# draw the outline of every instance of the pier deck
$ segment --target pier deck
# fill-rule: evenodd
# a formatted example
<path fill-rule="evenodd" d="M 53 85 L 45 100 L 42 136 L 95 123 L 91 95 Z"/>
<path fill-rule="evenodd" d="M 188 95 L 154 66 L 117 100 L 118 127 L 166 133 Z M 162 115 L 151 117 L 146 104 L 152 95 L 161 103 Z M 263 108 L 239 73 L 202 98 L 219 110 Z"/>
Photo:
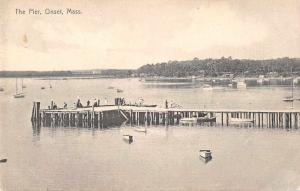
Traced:
<path fill-rule="evenodd" d="M 172 125 L 179 124 L 181 118 L 192 117 L 201 117 L 204 115 L 211 117 L 216 117 L 216 124 L 224 126 L 230 126 L 232 118 L 245 119 L 253 120 L 253 126 L 264 127 L 298 128 L 299 124 L 300 110 L 296 109 L 268 110 L 238 109 L 211 109 L 207 108 L 203 109 L 189 108 L 191 109 L 177 108 L 170 108 L 152 107 L 120 105 L 107 105 L 96 107 L 75 108 L 57 109 L 40 109 L 40 102 L 34 102 L 32 114 L 32 121 L 35 123 L 40 123 L 45 126 L 50 126 L 54 125 L 59 126 L 80 126 L 103 127 L 120 124 L 126 122 L 132 125 Z"/>

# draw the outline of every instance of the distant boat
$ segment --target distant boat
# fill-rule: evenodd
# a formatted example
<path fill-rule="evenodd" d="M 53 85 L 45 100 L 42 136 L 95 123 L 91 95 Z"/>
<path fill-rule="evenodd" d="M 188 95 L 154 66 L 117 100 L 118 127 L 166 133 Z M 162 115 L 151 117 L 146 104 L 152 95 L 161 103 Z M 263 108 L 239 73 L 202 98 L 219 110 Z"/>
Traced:
<path fill-rule="evenodd" d="M 44 87 L 43 85 L 41 88 L 42 90 L 46 88 Z"/>
<path fill-rule="evenodd" d="M 241 118 L 231 118 L 230 121 L 234 123 L 252 123 L 255 121 L 253 119 Z"/>
<path fill-rule="evenodd" d="M 199 150 L 200 154 L 201 157 L 204 158 L 211 158 L 212 157 L 211 154 L 212 154 L 210 150 Z"/>
<path fill-rule="evenodd" d="M 21 91 L 19 93 L 18 88 L 18 81 L 16 77 L 16 93 L 12 96 L 15 98 L 24 98 L 25 96 L 25 94 L 23 92 L 23 87 L 21 87 Z"/>
<path fill-rule="evenodd" d="M 109 86 L 108 89 L 114 89 L 114 87 L 113 86 Z"/>
<path fill-rule="evenodd" d="M 295 100 L 299 100 L 297 99 L 295 99 L 294 96 L 294 79 L 292 76 L 291 83 L 291 96 L 288 96 L 283 99 L 283 101 L 287 102 L 291 102 L 292 105 L 291 105 L 290 109 L 293 109 L 294 107 L 293 101 L 294 103 Z M 292 73 L 292 67 L 291 69 L 291 75 Z"/>
<path fill-rule="evenodd" d="M 0 163 L 4 163 L 7 162 L 7 159 L 2 159 L 1 158 Z"/>
<path fill-rule="evenodd" d="M 49 77 L 49 88 L 52 89 L 52 87 L 51 82 Z"/>
<path fill-rule="evenodd" d="M 130 145 L 133 141 L 133 136 L 131 135 L 123 135 L 123 137 L 124 141 L 129 143 Z"/>
<path fill-rule="evenodd" d="M 4 88 L 0 87 L 0 91 L 4 91 Z"/>
<path fill-rule="evenodd" d="M 295 99 L 291 96 L 287 96 L 289 97 L 285 97 L 284 99 L 281 99 L 286 102 L 293 102 Z"/>
<path fill-rule="evenodd" d="M 158 106 L 154 104 L 152 105 L 140 105 L 143 107 L 156 107 Z"/>
<path fill-rule="evenodd" d="M 193 117 L 185 118 L 181 118 L 179 122 L 182 123 L 195 123 L 200 122 L 198 123 L 205 122 L 216 122 L 216 117 L 211 117 L 205 116 L 203 117 Z"/>
<path fill-rule="evenodd" d="M 216 117 L 211 117 L 205 116 L 203 117 L 199 117 L 197 118 L 197 122 L 216 122 Z"/>
<path fill-rule="evenodd" d="M 123 91 L 124 90 L 118 89 L 117 88 L 117 93 L 122 93 Z"/>

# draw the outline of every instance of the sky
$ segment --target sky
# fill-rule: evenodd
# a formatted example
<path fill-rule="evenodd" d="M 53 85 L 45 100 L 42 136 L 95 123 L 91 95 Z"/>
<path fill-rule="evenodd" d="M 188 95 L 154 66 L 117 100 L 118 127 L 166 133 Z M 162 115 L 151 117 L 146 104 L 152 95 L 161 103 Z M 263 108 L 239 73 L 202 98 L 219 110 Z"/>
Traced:
<path fill-rule="evenodd" d="M 83 1 L 75 0 L 0 0 L 0 70 L 70 70 L 93 69 L 135 69 L 145 64 L 164 62 L 171 60 L 189 60 L 196 57 L 200 59 L 225 57 L 255 59 L 266 59 L 282 57 L 300 57 L 300 0 L 294 0 L 196 0 L 110 0 L 87 0 Z M 60 9 L 64 10 L 64 15 L 44 15 L 44 9 Z M 80 10 L 82 14 L 76 15 L 66 14 L 66 8 Z M 28 9 L 39 9 L 43 15 L 28 15 Z M 16 14 L 16 9 L 27 10 L 25 15 Z"/>

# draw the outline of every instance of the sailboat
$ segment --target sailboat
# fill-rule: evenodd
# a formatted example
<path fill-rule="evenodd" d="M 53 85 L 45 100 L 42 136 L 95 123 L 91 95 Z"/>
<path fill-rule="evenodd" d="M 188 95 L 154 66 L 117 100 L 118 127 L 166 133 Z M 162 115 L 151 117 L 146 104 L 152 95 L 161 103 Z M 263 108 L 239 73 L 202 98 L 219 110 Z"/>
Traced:
<path fill-rule="evenodd" d="M 22 83 L 22 87 L 23 89 L 27 87 L 23 84 L 23 79 L 21 81 Z"/>
<path fill-rule="evenodd" d="M 14 98 L 24 98 L 25 96 L 25 94 L 23 92 L 23 87 L 21 87 L 21 92 L 18 92 L 18 85 L 17 81 L 18 82 L 16 77 L 16 93 L 14 94 Z"/>
<path fill-rule="evenodd" d="M 287 102 L 291 102 L 292 104 L 291 108 L 289 109 L 293 109 L 294 107 L 293 102 L 296 100 L 298 100 L 294 98 L 294 80 L 292 76 L 291 85 L 291 96 L 288 96 L 283 99 L 283 101 Z M 292 70 L 291 68 L 291 72 L 292 74 Z"/>
<path fill-rule="evenodd" d="M 49 86 L 50 90 L 52 87 L 51 82 L 49 77 Z"/>

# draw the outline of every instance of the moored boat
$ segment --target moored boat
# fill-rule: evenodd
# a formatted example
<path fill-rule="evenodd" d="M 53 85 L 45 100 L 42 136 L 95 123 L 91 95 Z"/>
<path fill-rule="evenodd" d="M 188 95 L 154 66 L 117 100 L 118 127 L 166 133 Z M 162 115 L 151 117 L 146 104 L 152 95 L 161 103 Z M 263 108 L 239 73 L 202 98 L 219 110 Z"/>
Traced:
<path fill-rule="evenodd" d="M 7 159 L 1 159 L 0 162 L 3 163 L 7 162 Z"/>
<path fill-rule="evenodd" d="M 123 135 L 123 137 L 124 141 L 129 143 L 130 145 L 133 141 L 133 136 L 131 135 Z"/>
<path fill-rule="evenodd" d="M 295 100 L 293 97 L 286 97 L 282 100 L 286 102 L 291 102 Z"/>
<path fill-rule="evenodd" d="M 211 117 L 206 116 L 202 117 L 198 117 L 182 118 L 180 119 L 180 123 L 190 123 L 205 122 L 216 122 L 216 117 Z"/>
<path fill-rule="evenodd" d="M 204 117 L 199 117 L 197 118 L 197 122 L 216 122 L 216 117 L 210 117 L 206 116 Z"/>
<path fill-rule="evenodd" d="M 16 93 L 12 96 L 15 98 L 24 98 L 25 96 L 25 94 L 23 92 L 23 88 L 21 85 L 21 90 L 19 93 L 18 88 L 18 82 L 17 84 L 18 80 L 16 78 Z"/>
<path fill-rule="evenodd" d="M 209 150 L 199 150 L 200 154 L 201 157 L 204 158 L 211 158 L 212 156 L 211 155 L 211 151 Z"/>

